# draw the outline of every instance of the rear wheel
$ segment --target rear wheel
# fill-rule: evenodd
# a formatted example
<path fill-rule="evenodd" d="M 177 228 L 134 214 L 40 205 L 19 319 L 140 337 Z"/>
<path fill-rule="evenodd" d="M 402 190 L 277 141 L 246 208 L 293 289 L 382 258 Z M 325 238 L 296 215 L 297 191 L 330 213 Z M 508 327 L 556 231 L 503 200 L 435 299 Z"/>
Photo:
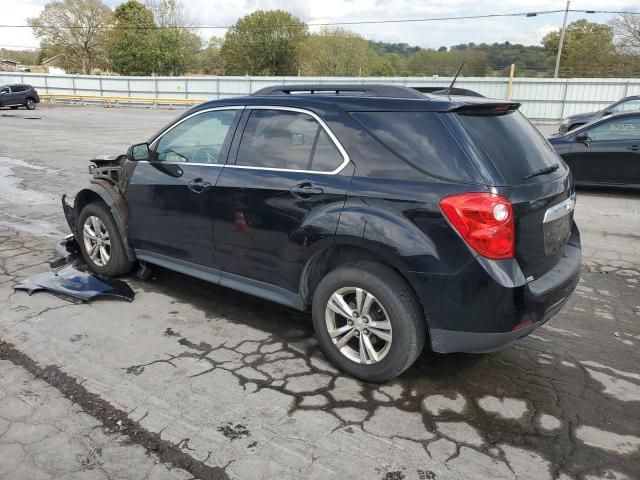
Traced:
<path fill-rule="evenodd" d="M 29 98 L 26 100 L 25 107 L 29 110 L 34 110 L 36 107 L 36 103 L 34 99 L 33 98 Z"/>
<path fill-rule="evenodd" d="M 332 271 L 323 278 L 316 289 L 313 300 L 313 320 L 315 331 L 326 354 L 338 367 L 356 377 L 366 381 L 381 382 L 394 378 L 411 366 L 421 352 L 424 345 L 426 334 L 424 315 L 412 289 L 396 271 L 384 265 L 374 262 L 358 262 Z"/>
<path fill-rule="evenodd" d="M 78 218 L 77 233 L 78 231 L 80 249 L 85 260 L 92 271 L 107 276 L 117 276 L 129 272 L 134 265 L 127 258 L 123 242 L 112 216 L 105 204 L 97 201 L 86 205 L 82 210 Z"/>

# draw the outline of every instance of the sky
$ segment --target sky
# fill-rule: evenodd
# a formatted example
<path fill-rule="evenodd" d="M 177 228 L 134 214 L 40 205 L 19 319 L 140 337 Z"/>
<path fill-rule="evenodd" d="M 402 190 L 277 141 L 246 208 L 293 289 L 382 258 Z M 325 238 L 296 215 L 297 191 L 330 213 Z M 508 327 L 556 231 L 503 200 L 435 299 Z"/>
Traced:
<path fill-rule="evenodd" d="M 377 0 L 182 0 L 199 25 L 232 25 L 240 17 L 260 9 L 286 9 L 307 23 L 318 23 L 421 18 L 525 12 L 563 9 L 567 3 L 563 0 L 544 0 L 528 1 L 506 0 L 499 2 L 487 0 Z M 563 12 L 530 18 L 522 17 L 443 21 L 438 22 L 345 26 L 369 39 L 390 42 L 402 42 L 426 48 L 435 48 L 470 42 L 481 43 L 506 42 L 539 45 L 543 36 L 550 31 L 560 28 L 563 18 Z M 0 24 L 24 25 L 29 17 L 37 16 L 47 2 L 46 0 L 0 0 Z M 29 28 L 0 28 L 0 47 L 21 49 L 38 47 L 39 43 Z M 640 7 L 640 0 L 573 0 L 570 8 L 589 10 L 620 10 Z M 569 22 L 584 17 L 592 21 L 607 22 L 613 15 L 570 13 Z M 224 36 L 225 29 L 210 30 L 200 30 L 201 36 L 207 41 L 212 35 Z M 123 0 L 102 0 L 113 9 Z"/>

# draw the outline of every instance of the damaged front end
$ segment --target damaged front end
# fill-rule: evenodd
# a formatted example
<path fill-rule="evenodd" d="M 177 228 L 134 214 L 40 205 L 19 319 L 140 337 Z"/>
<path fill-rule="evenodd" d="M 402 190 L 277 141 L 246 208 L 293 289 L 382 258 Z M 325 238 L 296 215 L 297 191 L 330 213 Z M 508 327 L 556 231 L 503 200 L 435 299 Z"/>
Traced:
<path fill-rule="evenodd" d="M 132 301 L 135 294 L 127 283 L 92 273 L 83 260 L 81 249 L 82 233 L 78 231 L 78 219 L 85 206 L 94 202 L 103 202 L 109 209 L 123 241 L 125 252 L 130 261 L 135 260 L 135 255 L 127 240 L 126 232 L 128 213 L 124 192 L 133 168 L 132 162 L 126 162 L 126 155 L 105 155 L 92 160 L 88 170 L 92 177 L 89 185 L 78 192 L 71 203 L 66 195 L 62 195 L 62 208 L 71 233 L 60 242 L 58 251 L 63 258 L 53 264 L 50 271 L 33 275 L 15 286 L 15 290 L 26 290 L 30 295 L 35 291 L 43 290 L 72 301 L 87 301 L 99 297 L 112 297 Z"/>
<path fill-rule="evenodd" d="M 87 301 L 101 297 L 112 297 L 132 302 L 135 294 L 129 285 L 123 281 L 102 277 L 87 271 L 85 266 L 78 260 L 69 263 L 46 272 L 36 274 L 15 285 L 14 290 L 26 290 L 30 296 L 34 291 L 45 290 L 59 297 L 72 301 Z"/>
<path fill-rule="evenodd" d="M 136 258 L 133 250 L 128 243 L 126 234 L 128 215 L 127 203 L 124 194 L 134 167 L 134 162 L 128 162 L 125 154 L 112 154 L 99 156 L 90 161 L 89 172 L 92 176 L 89 186 L 77 193 L 72 203 L 67 195 L 62 195 L 62 206 L 65 217 L 76 243 L 81 241 L 77 228 L 79 215 L 85 205 L 94 201 L 103 201 L 110 210 L 121 237 L 124 241 L 125 252 L 129 260 L 133 262 Z"/>

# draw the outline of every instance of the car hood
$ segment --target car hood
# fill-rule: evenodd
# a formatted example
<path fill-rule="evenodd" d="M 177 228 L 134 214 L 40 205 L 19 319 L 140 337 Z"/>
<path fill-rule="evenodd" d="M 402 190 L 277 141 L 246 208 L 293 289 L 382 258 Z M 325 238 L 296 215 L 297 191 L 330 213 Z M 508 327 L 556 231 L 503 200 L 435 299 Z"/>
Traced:
<path fill-rule="evenodd" d="M 584 113 L 572 115 L 565 118 L 563 122 L 564 123 L 577 120 L 586 121 L 590 120 L 594 117 L 600 113 L 601 112 L 587 112 L 589 113 Z"/>

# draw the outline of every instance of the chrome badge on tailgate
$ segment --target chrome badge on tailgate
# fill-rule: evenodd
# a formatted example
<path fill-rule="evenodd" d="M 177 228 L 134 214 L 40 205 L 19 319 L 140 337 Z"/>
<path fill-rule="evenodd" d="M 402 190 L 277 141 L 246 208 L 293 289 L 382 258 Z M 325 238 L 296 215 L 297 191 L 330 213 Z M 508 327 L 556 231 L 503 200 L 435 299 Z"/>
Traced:
<path fill-rule="evenodd" d="M 563 248 L 570 236 L 573 216 L 572 214 L 574 210 L 576 201 L 575 193 L 564 201 L 548 209 L 545 213 L 543 223 L 545 254 L 548 256 L 557 254 Z"/>

